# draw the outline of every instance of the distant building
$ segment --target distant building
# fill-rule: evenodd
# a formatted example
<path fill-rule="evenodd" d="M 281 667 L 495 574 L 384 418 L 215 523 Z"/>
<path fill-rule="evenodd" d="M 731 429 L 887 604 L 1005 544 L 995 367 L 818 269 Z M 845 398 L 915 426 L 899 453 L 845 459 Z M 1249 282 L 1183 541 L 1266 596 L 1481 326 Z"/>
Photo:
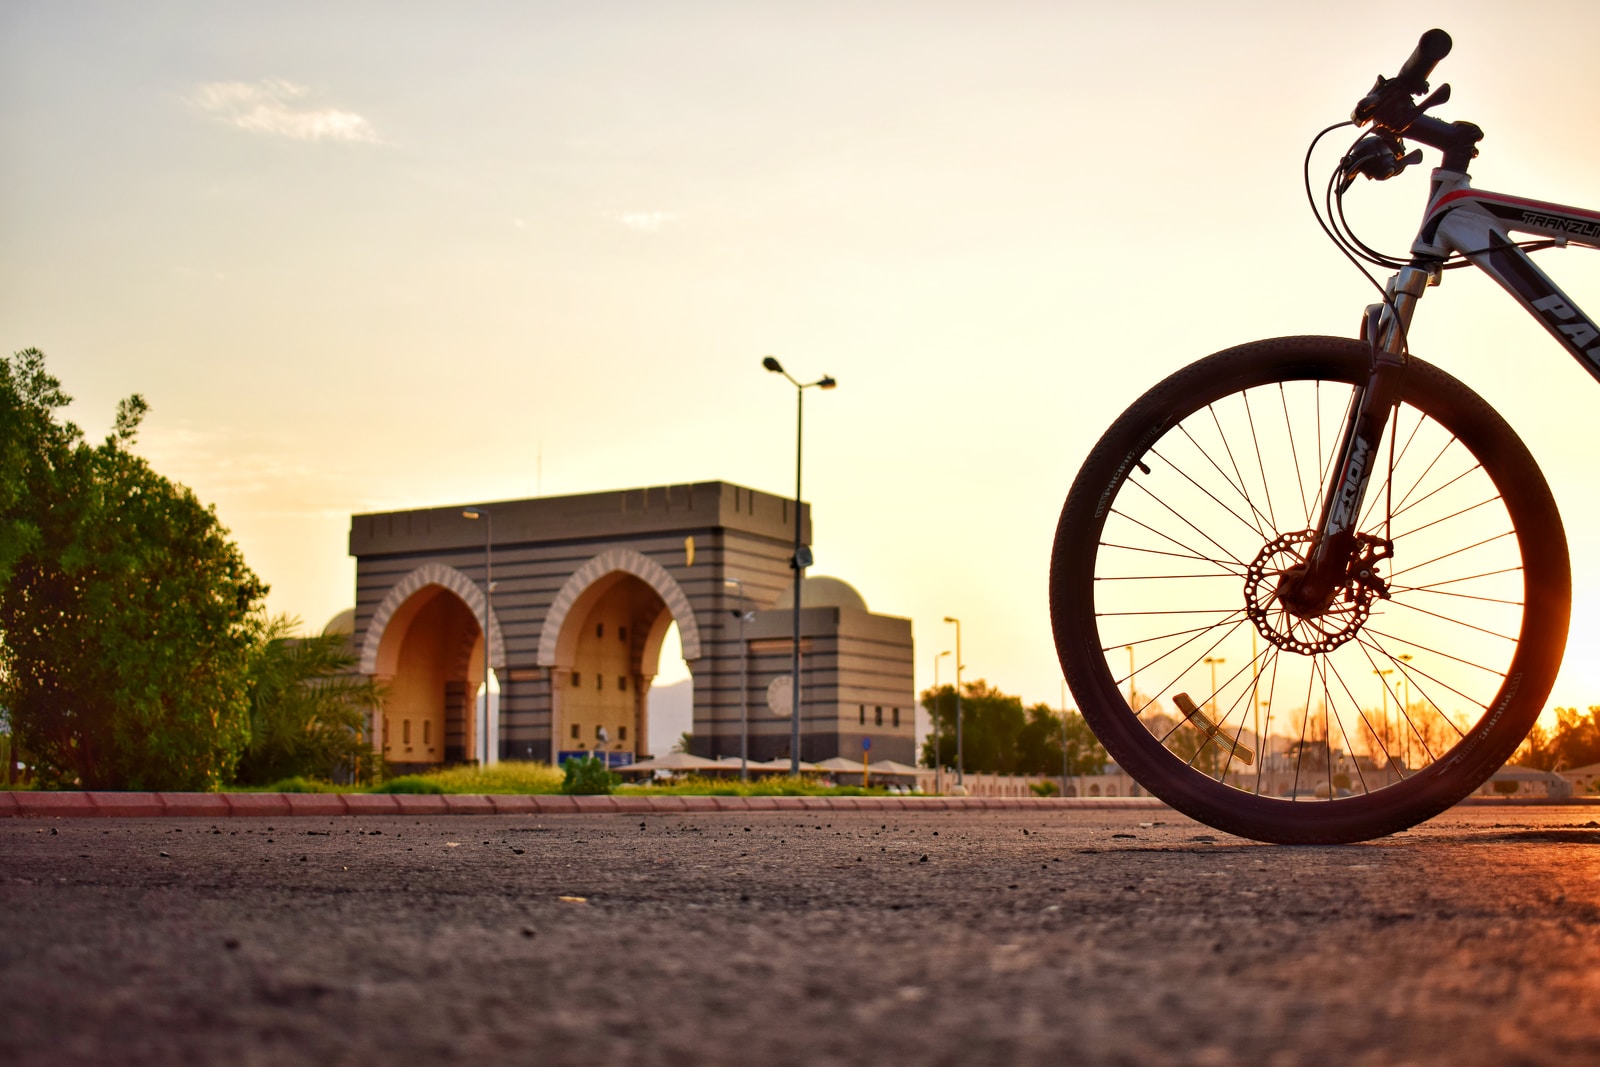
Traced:
<path fill-rule="evenodd" d="M 385 684 L 389 698 L 371 725 L 375 744 L 398 769 L 503 758 L 553 760 L 600 751 L 616 764 L 647 755 L 649 693 L 667 630 L 675 621 L 694 686 L 693 752 L 712 757 L 739 754 L 741 701 L 748 701 L 751 759 L 764 760 L 789 756 L 790 723 L 768 707 L 768 687 L 791 671 L 794 501 L 727 483 L 710 482 L 352 516 L 349 546 L 357 562 L 356 608 L 349 623 L 361 671 Z M 911 621 L 873 613 L 849 583 L 819 576 L 805 580 L 801 611 L 801 757 L 809 762 L 840 755 L 860 757 L 862 738 L 871 738 L 873 758 L 913 761 L 914 694 Z M 476 710 L 485 654 L 498 679 L 499 699 L 487 715 Z M 492 561 L 493 583 L 488 642 L 483 641 L 485 557 Z M 739 645 L 739 595 L 727 579 L 741 580 L 753 616 Z M 802 510 L 802 544 L 811 542 L 809 506 Z M 740 692 L 741 661 L 748 683 Z"/>
<path fill-rule="evenodd" d="M 1562 775 L 1547 771 L 1506 764 L 1478 788 L 1474 795 L 1483 796 L 1530 796 L 1559 798 L 1572 796 L 1573 785 Z"/>
<path fill-rule="evenodd" d="M 1586 765 L 1556 772 L 1571 785 L 1574 793 L 1578 795 L 1589 795 L 1600 791 L 1600 763 L 1592 763 Z"/>

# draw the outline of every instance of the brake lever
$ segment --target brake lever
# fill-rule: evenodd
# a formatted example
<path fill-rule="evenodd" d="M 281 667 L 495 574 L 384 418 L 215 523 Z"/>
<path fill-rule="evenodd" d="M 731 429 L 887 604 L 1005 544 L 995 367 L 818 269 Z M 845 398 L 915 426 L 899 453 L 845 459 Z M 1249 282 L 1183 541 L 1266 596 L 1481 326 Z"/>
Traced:
<path fill-rule="evenodd" d="M 1353 183 L 1357 175 L 1363 175 L 1371 180 L 1384 181 L 1399 174 L 1408 167 L 1422 160 L 1423 155 L 1420 149 L 1404 154 L 1404 144 L 1398 138 L 1375 132 L 1361 138 L 1339 164 L 1340 176 L 1336 192 L 1342 196 Z"/>
<path fill-rule="evenodd" d="M 1419 104 L 1416 111 L 1420 114 L 1434 107 L 1448 102 L 1451 96 L 1451 86 L 1446 82 Z"/>
<path fill-rule="evenodd" d="M 1371 122 L 1376 127 L 1400 134 L 1426 111 L 1448 102 L 1452 93 L 1448 83 L 1442 85 L 1419 104 L 1413 102 L 1411 94 L 1399 81 L 1379 76 L 1373 88 L 1352 110 L 1352 120 L 1358 125 L 1365 125 Z"/>

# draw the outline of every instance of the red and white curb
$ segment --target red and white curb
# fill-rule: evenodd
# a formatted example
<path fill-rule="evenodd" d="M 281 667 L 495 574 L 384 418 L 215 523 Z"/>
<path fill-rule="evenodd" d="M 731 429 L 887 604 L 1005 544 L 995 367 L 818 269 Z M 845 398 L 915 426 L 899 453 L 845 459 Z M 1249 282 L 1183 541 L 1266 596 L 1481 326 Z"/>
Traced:
<path fill-rule="evenodd" d="M 76 792 L 0 791 L 0 817 L 168 817 L 221 818 L 240 816 L 292 817 L 297 816 L 635 814 L 736 812 L 856 811 L 917 812 L 1008 810 L 1164 809 L 1166 805 L 1153 798 L 1063 798 L 787 796 L 631 796 L 243 793 Z"/>
<path fill-rule="evenodd" d="M 832 812 L 939 812 L 1085 810 L 1167 810 L 1167 805 L 1153 797 L 1060 798 L 984 797 L 740 796 L 518 795 L 87 792 L 0 791 L 0 817 L 188 817 L 193 818 L 331 816 L 630 814 L 827 811 Z M 1462 801 L 1459 806 L 1591 806 L 1600 804 L 1600 798 L 1509 798 L 1473 796 Z"/>

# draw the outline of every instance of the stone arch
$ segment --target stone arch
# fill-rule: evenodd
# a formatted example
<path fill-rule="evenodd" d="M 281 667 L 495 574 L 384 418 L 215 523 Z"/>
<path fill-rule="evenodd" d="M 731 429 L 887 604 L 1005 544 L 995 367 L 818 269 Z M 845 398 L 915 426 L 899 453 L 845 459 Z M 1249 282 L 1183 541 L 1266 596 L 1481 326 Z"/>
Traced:
<path fill-rule="evenodd" d="M 536 663 L 541 667 L 554 667 L 560 664 L 560 644 L 568 617 L 583 597 L 609 574 L 629 574 L 645 582 L 660 596 L 672 618 L 677 622 L 684 660 L 698 660 L 702 654 L 697 622 L 687 597 L 681 587 L 663 566 L 633 549 L 613 548 L 594 556 L 575 571 L 562 586 L 552 603 L 542 625 Z"/>
<path fill-rule="evenodd" d="M 410 572 L 392 587 L 380 603 L 368 625 L 364 636 L 359 664 L 360 672 L 370 675 L 378 673 L 380 651 L 386 630 L 396 615 L 416 593 L 430 585 L 440 586 L 459 597 L 471 610 L 475 618 L 481 620 L 484 614 L 484 593 L 482 587 L 454 568 L 438 563 L 426 563 Z M 505 665 L 504 637 L 497 617 L 491 610 L 489 618 L 488 656 L 491 668 L 503 669 Z"/>

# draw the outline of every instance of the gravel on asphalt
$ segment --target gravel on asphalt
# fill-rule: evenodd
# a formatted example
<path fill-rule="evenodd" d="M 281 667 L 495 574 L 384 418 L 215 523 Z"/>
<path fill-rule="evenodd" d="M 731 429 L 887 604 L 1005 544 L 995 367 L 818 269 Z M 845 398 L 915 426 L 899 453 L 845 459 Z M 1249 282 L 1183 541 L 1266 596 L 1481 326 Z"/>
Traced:
<path fill-rule="evenodd" d="M 1407 833 L 1352 847 L 1274 847 L 1239 840 L 1166 811 L 862 813 L 171 819 L 0 819 L 0 1062 L 14 1065 L 223 1063 L 235 1067 L 292 1063 L 929 1064 L 1047 1063 L 1340 1064 L 1600 1062 L 1600 850 L 1593 808 L 1458 809 Z"/>

